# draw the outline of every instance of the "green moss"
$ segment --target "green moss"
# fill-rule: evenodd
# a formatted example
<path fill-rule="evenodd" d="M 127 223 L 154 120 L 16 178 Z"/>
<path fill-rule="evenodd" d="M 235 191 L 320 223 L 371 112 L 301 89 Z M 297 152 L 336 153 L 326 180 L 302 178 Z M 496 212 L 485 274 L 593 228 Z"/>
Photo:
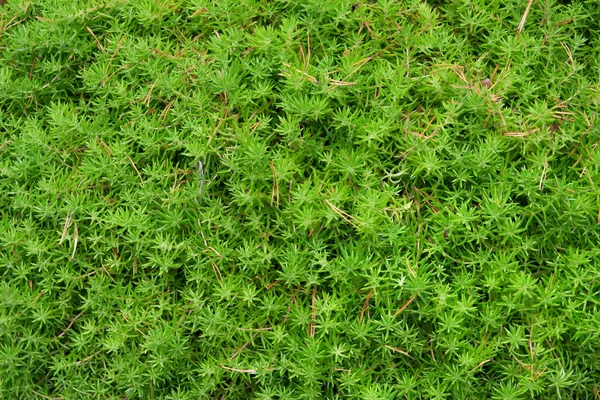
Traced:
<path fill-rule="evenodd" d="M 599 304 L 600 300 L 600 153 L 599 144 L 600 7 L 596 1 L 533 1 L 527 14 L 524 1 L 349 1 L 167 0 L 121 1 L 11 0 L 0 11 L 0 395 L 9 399 L 53 398 L 276 399 L 321 398 L 391 399 L 494 398 L 594 398 L 600 378 Z"/>

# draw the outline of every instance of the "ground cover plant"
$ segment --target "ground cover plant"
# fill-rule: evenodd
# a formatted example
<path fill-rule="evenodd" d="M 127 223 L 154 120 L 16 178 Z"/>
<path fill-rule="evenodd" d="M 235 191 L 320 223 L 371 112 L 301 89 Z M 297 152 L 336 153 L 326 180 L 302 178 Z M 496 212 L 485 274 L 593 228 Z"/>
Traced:
<path fill-rule="evenodd" d="M 247 399 L 447 399 L 600 398 L 600 196 L 599 102 L 600 4 L 595 0 L 351 1 L 293 0 L 141 0 L 131 1 L 10 0 L 0 10 L 0 399 Z"/>

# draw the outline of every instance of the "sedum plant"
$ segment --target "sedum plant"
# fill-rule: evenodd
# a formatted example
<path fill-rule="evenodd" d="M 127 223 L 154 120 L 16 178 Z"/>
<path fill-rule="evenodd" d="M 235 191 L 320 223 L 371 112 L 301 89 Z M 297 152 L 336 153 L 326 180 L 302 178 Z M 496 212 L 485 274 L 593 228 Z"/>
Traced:
<path fill-rule="evenodd" d="M 596 398 L 600 389 L 600 246 L 600 123 L 600 6 L 596 1 L 402 0 L 357 1 L 171 0 L 9 0 L 0 10 L 0 397 L 10 399 L 249 399 L 446 399 Z"/>

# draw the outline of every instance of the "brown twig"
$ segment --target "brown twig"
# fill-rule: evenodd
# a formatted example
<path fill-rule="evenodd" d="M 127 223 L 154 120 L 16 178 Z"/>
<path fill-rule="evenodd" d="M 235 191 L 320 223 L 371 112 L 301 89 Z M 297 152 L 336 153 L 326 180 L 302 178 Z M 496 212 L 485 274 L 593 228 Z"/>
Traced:
<path fill-rule="evenodd" d="M 409 353 L 398 348 L 387 345 L 384 345 L 384 347 L 385 347 L 393 351 L 393 352 L 397 352 L 410 357 Z"/>
<path fill-rule="evenodd" d="M 567 54 L 568 57 L 570 61 L 574 72 L 576 72 L 576 68 L 572 54 L 571 50 L 565 42 L 561 42 L 561 44 Z"/>
<path fill-rule="evenodd" d="M 144 186 L 144 181 L 138 169 L 133 161 L 129 155 L 126 155 L 126 156 L 129 160 L 131 164 L 135 170 L 141 181 L 142 186 Z"/>
<path fill-rule="evenodd" d="M 374 289 L 371 289 L 368 294 L 362 308 L 359 320 L 359 323 L 362 324 L 365 312 L 369 304 L 370 299 L 374 291 Z"/>
<path fill-rule="evenodd" d="M 527 17 L 531 7 L 533 0 L 529 0 L 529 1 L 526 8 L 521 20 L 517 29 L 517 37 L 518 37 L 523 29 L 526 22 Z"/>
<path fill-rule="evenodd" d="M 230 356 L 230 360 L 232 360 L 241 352 L 248 346 L 250 342 L 247 342 L 239 348 L 235 353 Z M 253 335 L 253 339 L 254 337 L 256 335 Z"/>
<path fill-rule="evenodd" d="M 203 239 L 203 241 L 206 247 L 214 252 L 218 257 L 222 259 L 223 257 L 216 249 L 209 245 L 205 237 L 201 228 L 200 228 L 200 232 Z M 201 222 L 198 218 L 197 222 L 200 226 L 201 227 Z"/>
<path fill-rule="evenodd" d="M 316 328 L 316 313 L 317 315 L 316 308 L 316 286 L 313 286 L 312 291 L 312 304 L 311 321 L 309 324 L 309 335 L 310 337 L 314 337 Z"/>
<path fill-rule="evenodd" d="M 82 310 L 80 313 L 73 318 L 69 324 L 62 333 L 57 336 L 60 337 L 61 337 L 65 335 L 68 330 L 72 327 L 76 320 L 80 318 L 82 316 L 83 312 Z"/>
<path fill-rule="evenodd" d="M 394 314 L 394 318 L 395 317 L 407 308 L 414 300 L 417 296 L 417 293 L 416 293 Z"/>
<path fill-rule="evenodd" d="M 77 366 L 80 366 L 84 364 L 92 358 L 96 356 L 102 352 L 102 350 L 100 350 L 98 351 L 82 360 L 81 360 L 77 362 L 76 363 Z"/>
<path fill-rule="evenodd" d="M 263 331 L 269 331 L 273 329 L 272 327 L 266 327 L 262 328 L 237 328 L 237 330 L 242 331 L 254 331 L 258 332 Z"/>
<path fill-rule="evenodd" d="M 492 359 L 489 359 L 485 360 L 481 362 L 475 367 L 468 372 L 472 372 L 474 371 L 485 364 L 491 361 L 492 361 Z"/>
<path fill-rule="evenodd" d="M 271 206 L 273 206 L 273 200 L 276 199 L 276 206 L 279 207 L 279 188 L 277 174 L 272 158 L 270 161 L 270 166 L 273 176 L 274 186 L 272 190 L 271 202 Z"/>
<path fill-rule="evenodd" d="M 345 220 L 353 226 L 358 229 L 358 226 L 354 223 L 361 223 L 358 221 L 352 216 L 346 213 L 345 212 L 334 205 L 329 201 L 326 198 L 325 201 L 329 206 L 335 212 Z"/>
<path fill-rule="evenodd" d="M 126 35 L 124 34 L 118 43 L 109 61 L 105 70 L 105 75 L 107 75 L 113 60 L 117 53 L 123 43 L 124 39 L 125 39 Z M 104 85 L 110 79 L 110 75 L 103 83 Z"/>
<path fill-rule="evenodd" d="M 227 117 L 227 113 L 228 113 L 227 109 L 226 109 L 223 117 L 219 119 L 219 120 L 212 133 L 208 141 L 207 145 L 210 145 L 211 143 L 211 142 L 216 135 L 221 125 L 225 120 Z"/>
<path fill-rule="evenodd" d="M 539 191 L 542 191 L 544 187 L 544 181 L 546 176 L 546 172 L 548 167 L 548 162 L 546 161 L 544 165 L 540 180 L 539 185 Z"/>
<path fill-rule="evenodd" d="M 245 373 L 249 373 L 254 375 L 257 374 L 257 371 L 252 369 L 247 369 L 241 370 L 243 369 L 237 369 L 221 365 L 220 367 L 224 369 L 229 370 L 234 372 Z"/>
<path fill-rule="evenodd" d="M 102 51 L 103 52 L 105 52 L 105 50 L 101 43 L 97 37 L 89 26 L 86 26 L 87 31 L 91 34 L 96 42 L 98 49 Z"/>
<path fill-rule="evenodd" d="M 434 115 L 429 122 L 423 131 L 417 136 L 419 137 L 423 137 L 429 128 L 436 118 L 436 115 Z"/>
<path fill-rule="evenodd" d="M 215 263 L 211 261 L 211 265 L 212 267 L 218 282 L 221 283 L 222 283 L 223 279 L 220 271 L 218 267 Z"/>
<path fill-rule="evenodd" d="M 504 134 L 505 136 L 514 137 L 523 137 L 528 136 L 535 132 L 536 131 L 534 128 L 534 130 L 527 132 L 505 132 Z"/>
<path fill-rule="evenodd" d="M 59 240 L 59 245 L 63 245 L 62 244 L 67 234 L 68 229 L 70 225 L 71 219 L 71 215 L 70 211 L 67 215 L 60 241 Z"/>
<path fill-rule="evenodd" d="M 74 231 L 75 229 L 74 238 L 74 244 L 73 251 L 71 257 L 71 261 L 73 261 L 75 256 L 78 243 L 79 234 L 78 233 L 78 227 L 76 221 L 74 224 Z"/>

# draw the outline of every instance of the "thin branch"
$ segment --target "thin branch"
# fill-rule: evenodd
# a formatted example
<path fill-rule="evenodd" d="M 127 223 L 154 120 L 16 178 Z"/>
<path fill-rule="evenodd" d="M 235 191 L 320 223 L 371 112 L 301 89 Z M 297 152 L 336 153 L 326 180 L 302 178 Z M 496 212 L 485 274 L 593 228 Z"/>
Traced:
<path fill-rule="evenodd" d="M 374 291 L 374 289 L 371 289 L 368 294 L 362 308 L 359 320 L 359 322 L 361 325 L 364 317 L 364 314 L 369 304 L 370 299 Z"/>
<path fill-rule="evenodd" d="M 71 261 L 73 261 L 76 253 L 78 242 L 78 240 L 79 236 L 77 223 L 75 221 L 74 226 L 75 231 L 74 236 L 74 244 L 73 251 L 71 257 Z"/>
<path fill-rule="evenodd" d="M 394 314 L 394 318 L 395 317 L 407 308 L 414 300 L 417 296 L 417 293 L 416 293 Z"/>
<path fill-rule="evenodd" d="M 62 244 L 67 234 L 68 229 L 70 225 L 71 219 L 71 213 L 70 211 L 67 215 L 66 220 L 64 225 L 62 234 L 61 238 L 59 242 L 59 245 L 63 245 Z"/>
<path fill-rule="evenodd" d="M 358 229 L 358 227 L 355 223 L 355 222 L 360 224 L 360 221 L 358 221 L 352 216 L 346 213 L 331 203 L 329 200 L 325 199 L 325 201 L 329 206 L 335 212 L 345 220 L 357 229 Z"/>
<path fill-rule="evenodd" d="M 131 164 L 135 170 L 141 181 L 141 185 L 144 186 L 144 181 L 138 169 L 133 161 L 129 155 L 126 155 L 126 156 L 129 160 Z"/>
<path fill-rule="evenodd" d="M 236 372 L 243 373 L 249 373 L 254 375 L 257 374 L 257 371 L 253 369 L 237 369 L 221 365 L 220 367 L 224 369 Z"/>
<path fill-rule="evenodd" d="M 314 337 L 316 329 L 316 317 L 317 313 L 316 308 L 316 286 L 313 286 L 312 291 L 312 304 L 311 321 L 309 324 L 309 335 L 310 337 Z"/>
<path fill-rule="evenodd" d="M 519 25 L 517 29 L 517 37 L 518 37 L 523 29 L 532 4 L 533 2 L 533 0 L 529 0 L 529 1 L 526 8 Z"/>
<path fill-rule="evenodd" d="M 489 359 L 485 360 L 481 362 L 475 367 L 468 372 L 472 372 L 474 371 L 485 364 L 491 361 L 492 361 L 492 359 Z"/>
<path fill-rule="evenodd" d="M 65 329 L 58 337 L 61 337 L 65 335 L 68 330 L 72 327 L 76 320 L 80 318 L 82 316 L 83 312 L 82 310 L 78 315 L 73 318 L 69 324 Z"/>
<path fill-rule="evenodd" d="M 77 366 L 80 366 L 84 364 L 92 358 L 96 356 L 102 352 L 102 350 L 100 350 L 98 351 L 82 360 L 81 360 L 77 362 L 76 363 Z"/>
<path fill-rule="evenodd" d="M 113 60 L 121 46 L 126 36 L 125 34 L 124 34 L 118 43 L 109 61 L 105 70 L 105 75 L 107 75 Z M 110 76 L 104 80 L 103 85 L 105 85 L 112 75 Z"/>
<path fill-rule="evenodd" d="M 410 355 L 409 353 L 398 348 L 387 345 L 385 345 L 383 346 L 393 351 L 394 352 L 400 353 L 402 354 L 410 357 Z"/>
<path fill-rule="evenodd" d="M 98 49 L 102 51 L 103 52 L 105 52 L 105 50 L 101 43 L 97 37 L 89 26 L 86 26 L 87 31 L 91 34 L 96 42 Z"/>

